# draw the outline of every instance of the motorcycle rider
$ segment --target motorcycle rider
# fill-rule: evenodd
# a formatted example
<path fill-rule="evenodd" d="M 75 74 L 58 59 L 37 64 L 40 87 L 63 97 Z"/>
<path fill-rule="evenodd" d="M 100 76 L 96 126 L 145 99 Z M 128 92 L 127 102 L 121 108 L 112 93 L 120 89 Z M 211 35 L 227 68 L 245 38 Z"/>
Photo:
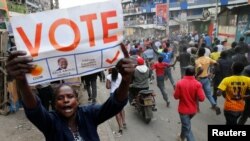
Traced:
<path fill-rule="evenodd" d="M 132 84 L 130 85 L 129 100 L 130 104 L 133 105 L 135 104 L 134 98 L 138 95 L 139 91 L 144 90 L 148 90 L 149 88 L 149 84 L 148 80 L 149 74 L 149 69 L 145 64 L 145 62 L 143 58 L 139 56 L 137 58 L 137 66 L 136 66 L 132 80 Z"/>

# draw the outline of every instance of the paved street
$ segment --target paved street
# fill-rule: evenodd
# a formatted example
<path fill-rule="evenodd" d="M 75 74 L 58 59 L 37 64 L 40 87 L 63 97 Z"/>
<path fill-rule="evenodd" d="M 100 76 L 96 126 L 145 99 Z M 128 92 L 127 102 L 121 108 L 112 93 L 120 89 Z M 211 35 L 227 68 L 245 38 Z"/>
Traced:
<path fill-rule="evenodd" d="M 127 130 L 124 130 L 124 135 L 121 137 L 115 137 L 116 141 L 176 141 L 176 136 L 180 131 L 180 123 L 179 116 L 177 112 L 177 101 L 173 99 L 172 93 L 173 95 L 173 89 L 171 84 L 168 80 L 166 84 L 167 86 L 167 92 L 170 94 L 171 102 L 170 108 L 167 108 L 165 103 L 155 82 L 151 85 L 151 89 L 155 90 L 156 95 L 157 94 L 156 98 L 158 111 L 154 113 L 154 119 L 148 124 L 144 123 L 141 117 L 133 107 L 129 105 L 126 106 L 126 112 Z M 217 116 L 210 108 L 210 104 L 207 99 L 202 103 L 200 103 L 200 108 L 201 112 L 196 115 L 192 120 L 192 129 L 195 137 L 197 141 L 207 141 L 207 125 L 218 124 L 225 124 L 224 114 Z M 179 66 L 180 65 L 176 64 L 176 68 L 172 72 L 176 81 L 180 77 L 179 72 Z M 117 124 L 114 117 L 110 122 L 111 128 L 113 130 L 118 130 Z M 220 107 L 223 108 L 223 104 L 224 98 L 220 97 L 218 102 Z M 248 120 L 247 124 L 250 124 L 250 120 Z"/>
<path fill-rule="evenodd" d="M 124 72 L 128 74 L 132 66 L 137 66 L 139 79 L 136 85 L 146 85 L 140 79 L 146 68 L 139 66 L 145 63 L 156 69 L 158 74 L 162 74 L 163 63 L 151 64 L 153 58 L 163 62 L 170 64 L 173 58 L 179 61 L 172 69 L 172 73 L 175 83 L 181 78 L 179 62 L 183 66 L 192 65 L 197 67 L 195 70 L 205 87 L 209 76 L 208 71 L 214 72 L 215 83 L 225 77 L 233 74 L 233 76 L 224 80 L 220 87 L 222 95 L 226 94 L 226 110 L 229 110 L 227 117 L 227 124 L 234 123 L 231 111 L 242 111 L 242 98 L 247 99 L 249 80 L 245 77 L 237 76 L 241 74 L 249 75 L 250 55 L 250 0 L 0 0 L 0 109 L 0 141 L 45 141 L 43 134 L 27 119 L 23 107 L 17 111 L 8 109 L 8 105 L 15 107 L 21 93 L 28 107 L 34 107 L 34 101 L 22 92 L 16 86 L 19 82 L 13 83 L 9 81 L 22 78 L 25 72 L 28 84 L 32 85 L 41 84 L 41 93 L 48 91 L 46 82 L 59 81 L 72 85 L 80 84 L 62 81 L 72 77 L 82 77 L 113 66 L 122 68 Z M 119 128 L 115 116 L 101 124 L 96 128 L 101 141 L 176 141 L 181 131 L 181 124 L 178 109 L 178 101 L 173 98 L 174 89 L 169 80 L 165 80 L 165 86 L 171 105 L 167 107 L 155 80 L 150 85 L 150 90 L 154 90 L 157 111 L 153 111 L 153 117 L 150 123 L 146 123 L 138 111 L 128 103 L 124 108 L 125 112 L 126 127 L 123 131 L 122 135 L 118 133 Z M 196 141 L 208 141 L 208 125 L 225 125 L 224 106 L 225 99 L 221 96 L 217 100 L 217 105 L 221 110 L 221 114 L 217 116 L 207 98 L 199 104 L 199 111 L 191 121 L 192 130 Z M 90 128 L 82 130 L 81 126 L 76 125 L 75 120 L 90 121 L 84 114 L 82 119 L 75 116 L 71 116 L 70 121 L 67 115 L 72 115 L 75 110 L 75 98 L 68 105 L 63 105 L 67 97 L 71 97 L 66 87 L 61 94 L 63 99 L 55 106 L 64 113 L 60 115 L 68 120 L 56 121 L 58 127 L 65 127 L 68 131 L 56 128 L 50 131 L 57 135 L 48 138 L 62 137 L 65 141 L 66 135 L 71 140 L 79 140 L 81 134 L 85 136 L 81 138 L 87 138 L 86 134 L 92 137 Z M 231 129 L 211 130 L 213 137 L 219 136 L 219 138 L 236 136 L 248 137 L 243 129 L 238 129 L 237 135 L 232 126 L 220 126 Z M 102 104 L 110 97 L 110 90 L 106 88 L 106 82 L 101 82 L 98 76 L 97 81 L 97 98 L 91 99 L 98 104 Z M 91 104 L 88 100 L 88 95 L 83 85 L 72 86 L 78 93 L 79 106 Z M 137 64 L 119 60 L 128 57 L 128 52 Z M 187 100 L 180 109 L 186 112 L 189 110 L 184 108 L 191 100 Z M 51 99 L 44 95 L 40 97 L 43 101 Z M 4 116 L 2 111 L 13 111 L 9 114 Z M 108 110 L 112 111 L 113 107 L 103 110 L 108 115 Z M 16 50 L 24 51 L 27 53 L 15 53 Z M 219 110 L 211 99 L 214 109 Z M 250 125 L 250 117 L 245 124 Z M 37 94 L 35 86 L 32 91 Z M 109 72 L 105 71 L 106 77 Z M 139 60 L 141 56 L 144 60 Z M 93 117 L 93 113 L 88 115 Z M 185 120 L 185 116 L 180 116 Z"/>

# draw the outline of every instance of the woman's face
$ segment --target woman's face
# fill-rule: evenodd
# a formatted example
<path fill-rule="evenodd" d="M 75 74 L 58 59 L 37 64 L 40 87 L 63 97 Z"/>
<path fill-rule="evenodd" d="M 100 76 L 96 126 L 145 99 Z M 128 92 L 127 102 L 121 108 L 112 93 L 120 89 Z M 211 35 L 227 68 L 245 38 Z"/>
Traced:
<path fill-rule="evenodd" d="M 66 118 L 70 118 L 74 116 L 76 111 L 79 104 L 77 97 L 73 90 L 70 86 L 65 85 L 61 87 L 56 95 L 55 100 L 55 108 L 57 112 Z"/>

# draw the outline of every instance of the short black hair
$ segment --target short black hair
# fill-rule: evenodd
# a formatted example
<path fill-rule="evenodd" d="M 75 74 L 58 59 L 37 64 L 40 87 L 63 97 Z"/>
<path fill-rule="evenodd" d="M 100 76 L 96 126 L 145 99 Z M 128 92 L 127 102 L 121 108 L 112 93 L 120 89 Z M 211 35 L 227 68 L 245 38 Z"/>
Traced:
<path fill-rule="evenodd" d="M 205 52 L 205 48 L 199 48 L 198 53 L 198 55 L 199 57 L 204 56 Z"/>
<path fill-rule="evenodd" d="M 185 70 L 185 75 L 188 76 L 194 76 L 195 74 L 195 67 L 190 65 L 184 68 Z"/>
<path fill-rule="evenodd" d="M 237 42 L 233 42 L 231 45 L 232 48 L 235 48 L 237 46 Z"/>
<path fill-rule="evenodd" d="M 55 97 L 56 99 L 56 97 L 59 92 L 61 88 L 61 87 L 66 86 L 70 87 L 73 91 L 73 92 L 76 96 L 76 98 L 78 98 L 78 94 L 75 89 L 72 89 L 74 88 L 66 83 L 63 83 L 61 84 L 60 85 L 56 87 L 55 92 L 54 90 Z"/>
<path fill-rule="evenodd" d="M 159 57 L 158 58 L 158 62 L 160 62 L 160 64 L 163 60 L 163 57 L 161 56 Z"/>
<path fill-rule="evenodd" d="M 246 39 L 244 37 L 240 37 L 239 41 L 244 41 Z"/>
<path fill-rule="evenodd" d="M 167 53 L 168 52 L 168 48 L 164 48 L 163 51 L 163 52 Z"/>
<path fill-rule="evenodd" d="M 202 43 L 201 46 L 201 47 L 205 48 L 203 47 L 206 47 L 206 43 Z"/>
<path fill-rule="evenodd" d="M 218 47 L 216 45 L 213 49 L 213 51 L 217 52 L 218 51 Z"/>
<path fill-rule="evenodd" d="M 66 60 L 68 59 L 61 57 L 63 58 L 59 58 L 58 61 L 57 59 L 58 63 L 62 60 L 68 61 Z"/>
<path fill-rule="evenodd" d="M 183 47 L 182 50 L 182 51 L 186 52 L 187 51 L 187 47 Z"/>
<path fill-rule="evenodd" d="M 233 74 L 241 74 L 244 69 L 244 64 L 241 62 L 236 62 L 232 64 L 232 68 Z"/>
<path fill-rule="evenodd" d="M 225 50 L 221 52 L 220 57 L 221 58 L 226 59 L 228 55 L 228 51 L 226 50 Z"/>
<path fill-rule="evenodd" d="M 196 43 L 195 43 L 194 47 L 198 48 L 199 45 Z"/>
<path fill-rule="evenodd" d="M 220 44 L 220 40 L 216 40 L 215 44 L 217 45 Z"/>
<path fill-rule="evenodd" d="M 170 47 L 170 43 L 168 42 L 165 43 L 165 44 L 167 48 Z"/>

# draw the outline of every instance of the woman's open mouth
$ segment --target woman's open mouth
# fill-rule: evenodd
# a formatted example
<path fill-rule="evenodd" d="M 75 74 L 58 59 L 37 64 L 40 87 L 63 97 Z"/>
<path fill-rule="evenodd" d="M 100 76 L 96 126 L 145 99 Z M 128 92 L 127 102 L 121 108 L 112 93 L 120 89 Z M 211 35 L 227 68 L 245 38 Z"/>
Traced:
<path fill-rule="evenodd" d="M 63 110 L 65 113 L 69 113 L 73 111 L 73 108 L 70 106 L 65 106 L 64 105 Z"/>

